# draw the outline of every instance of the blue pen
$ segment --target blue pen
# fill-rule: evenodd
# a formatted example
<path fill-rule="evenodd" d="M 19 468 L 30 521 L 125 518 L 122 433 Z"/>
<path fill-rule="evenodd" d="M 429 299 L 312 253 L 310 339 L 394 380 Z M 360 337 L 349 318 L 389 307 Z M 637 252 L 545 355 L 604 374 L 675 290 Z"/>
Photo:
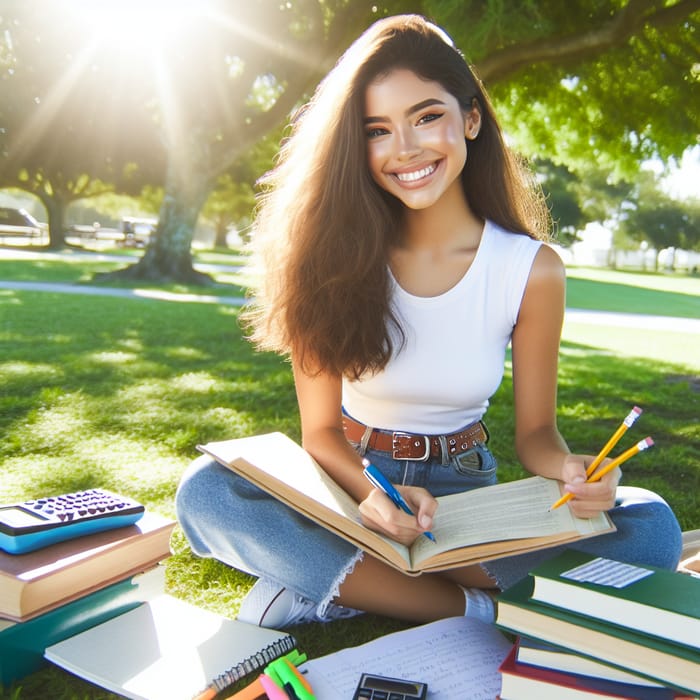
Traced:
<path fill-rule="evenodd" d="M 413 513 L 399 492 L 386 478 L 377 467 L 372 464 L 367 459 L 363 459 L 363 464 L 364 468 L 363 473 L 374 486 L 386 494 L 391 499 L 394 504 L 408 514 L 413 516 Z M 434 542 L 436 541 L 432 533 L 426 530 L 423 534 L 429 539 Z"/>

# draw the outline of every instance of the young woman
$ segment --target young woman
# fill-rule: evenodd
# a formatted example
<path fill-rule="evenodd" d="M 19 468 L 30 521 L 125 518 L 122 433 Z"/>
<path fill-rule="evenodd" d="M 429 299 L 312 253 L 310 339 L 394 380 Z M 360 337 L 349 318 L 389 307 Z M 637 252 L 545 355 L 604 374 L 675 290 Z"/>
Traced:
<path fill-rule="evenodd" d="M 680 553 L 680 529 L 667 503 L 649 491 L 618 487 L 619 469 L 595 483 L 583 483 L 591 456 L 571 454 L 556 425 L 557 358 L 564 307 L 565 272 L 558 256 L 544 244 L 548 212 L 530 178 L 506 147 L 487 94 L 445 32 L 417 15 L 404 15 L 377 21 L 349 48 L 298 116 L 275 169 L 268 175 L 255 230 L 262 275 L 248 316 L 257 346 L 290 356 L 296 385 L 304 447 L 359 504 L 364 524 L 406 545 L 431 528 L 437 496 L 496 483 L 496 465 L 483 419 L 490 398 L 502 380 L 506 347 L 512 345 L 516 453 L 528 472 L 559 480 L 575 497 L 566 505 L 582 518 L 608 510 L 618 532 L 581 541 L 579 549 L 631 562 L 676 567 Z M 242 619 L 274 627 L 368 611 L 418 621 L 463 614 L 493 620 L 493 600 L 485 591 L 509 586 L 556 548 L 421 577 L 406 576 L 296 513 L 235 474 L 202 457 L 185 473 L 177 494 L 178 518 L 195 552 L 259 576 L 238 613 Z M 415 515 L 405 514 L 362 475 L 362 456 L 368 457 L 398 488 Z"/>

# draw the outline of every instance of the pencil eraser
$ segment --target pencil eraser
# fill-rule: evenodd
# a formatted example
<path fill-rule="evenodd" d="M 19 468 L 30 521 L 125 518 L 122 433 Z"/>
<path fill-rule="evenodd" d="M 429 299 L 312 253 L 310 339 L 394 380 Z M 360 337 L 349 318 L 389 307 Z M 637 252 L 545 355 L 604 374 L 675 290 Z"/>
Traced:
<path fill-rule="evenodd" d="M 623 424 L 628 428 L 630 428 L 642 413 L 642 409 L 638 406 L 634 406 L 633 408 L 623 421 Z"/>
<path fill-rule="evenodd" d="M 642 449 L 645 449 L 652 446 L 654 443 L 652 438 L 650 437 L 646 437 L 642 442 L 644 446 Z"/>

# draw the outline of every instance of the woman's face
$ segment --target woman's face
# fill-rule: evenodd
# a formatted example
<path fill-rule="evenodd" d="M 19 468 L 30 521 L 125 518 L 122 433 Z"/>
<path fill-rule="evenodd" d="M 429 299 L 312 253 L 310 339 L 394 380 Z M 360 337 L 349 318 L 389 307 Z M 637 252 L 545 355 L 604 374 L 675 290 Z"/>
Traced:
<path fill-rule="evenodd" d="M 411 209 L 424 209 L 438 202 L 447 191 L 454 187 L 461 187 L 460 175 L 467 159 L 466 137 L 473 139 L 480 125 L 480 115 L 476 108 L 465 115 L 455 97 L 439 83 L 422 79 L 410 70 L 398 69 L 374 80 L 366 89 L 364 114 L 369 168 L 373 178 L 379 186 L 396 197 Z"/>

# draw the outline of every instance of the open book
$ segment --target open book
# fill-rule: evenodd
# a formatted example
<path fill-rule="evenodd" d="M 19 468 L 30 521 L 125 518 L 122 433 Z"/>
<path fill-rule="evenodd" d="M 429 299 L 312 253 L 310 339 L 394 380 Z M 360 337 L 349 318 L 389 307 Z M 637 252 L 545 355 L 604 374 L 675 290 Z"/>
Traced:
<path fill-rule="evenodd" d="M 439 505 L 431 530 L 437 542 L 420 537 L 409 548 L 362 526 L 358 505 L 346 492 L 339 487 L 302 447 L 280 432 L 199 445 L 200 450 L 301 513 L 376 557 L 409 574 L 448 569 L 574 541 L 614 530 L 614 526 L 605 512 L 592 519 L 576 518 L 568 508 L 548 509 L 561 496 L 558 482 L 540 477 L 533 477 L 437 498 Z"/>

